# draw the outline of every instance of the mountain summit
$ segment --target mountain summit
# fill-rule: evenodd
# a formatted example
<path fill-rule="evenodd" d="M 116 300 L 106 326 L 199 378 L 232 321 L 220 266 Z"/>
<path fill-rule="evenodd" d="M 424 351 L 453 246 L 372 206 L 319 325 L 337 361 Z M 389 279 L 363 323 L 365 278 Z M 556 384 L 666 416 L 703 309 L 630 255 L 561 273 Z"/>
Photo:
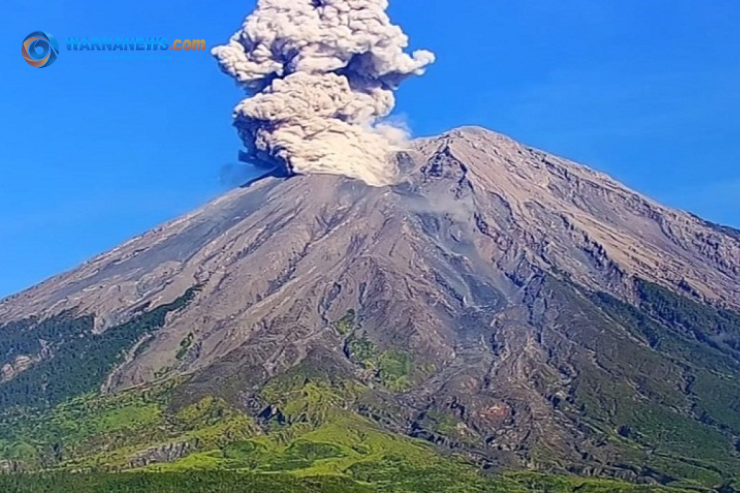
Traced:
<path fill-rule="evenodd" d="M 341 176 L 315 175 L 263 179 L 225 195 L 194 212 L 144 234 L 77 268 L 0 302 L 0 405 L 7 434 L 20 406 L 53 412 L 78 395 L 97 392 L 106 402 L 145 391 L 167 396 L 164 413 L 180 413 L 206 402 L 223 402 L 226 415 L 249 421 L 226 442 L 291 430 L 292 436 L 306 437 L 349 415 L 385 433 L 432 442 L 440 453 L 458 455 L 487 469 L 530 469 L 678 485 L 725 486 L 740 468 L 740 231 L 715 225 L 690 214 L 666 208 L 600 173 L 480 128 L 461 128 L 438 137 L 417 140 L 396 158 L 404 178 L 394 186 L 374 187 Z M 167 424 L 170 434 L 108 444 L 97 434 L 51 453 L 43 437 L 12 436 L 36 445 L 20 454 L 0 449 L 0 456 L 24 467 L 74 466 L 87 457 L 122 468 L 174 461 L 209 450 L 213 443 Z M 155 448 L 164 441 L 175 449 Z"/>

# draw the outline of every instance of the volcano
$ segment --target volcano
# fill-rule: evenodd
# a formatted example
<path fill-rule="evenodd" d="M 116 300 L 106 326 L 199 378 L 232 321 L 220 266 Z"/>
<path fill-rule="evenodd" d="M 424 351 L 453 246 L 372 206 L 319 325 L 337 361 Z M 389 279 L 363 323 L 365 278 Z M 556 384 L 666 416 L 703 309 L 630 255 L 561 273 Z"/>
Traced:
<path fill-rule="evenodd" d="M 469 127 L 417 141 L 395 157 L 404 178 L 393 186 L 370 187 L 359 181 L 332 175 L 269 177 L 230 192 L 190 214 L 160 226 L 72 270 L 0 302 L 0 458 L 6 469 L 173 466 L 206 454 L 227 462 L 229 446 L 248 443 L 254 460 L 239 464 L 246 469 L 315 471 L 319 462 L 336 474 L 364 481 L 358 464 L 372 463 L 376 472 L 394 461 L 391 446 L 372 449 L 371 433 L 479 471 L 528 471 L 602 477 L 675 486 L 727 487 L 740 470 L 740 232 L 661 205 L 600 173 L 483 129 Z M 112 422 L 92 417 L 119 409 L 151 409 L 113 430 L 88 423 Z M 51 417 L 70 413 L 86 424 L 72 432 Z M 325 454 L 295 453 L 296 443 L 322 443 Z M 257 448 L 270 439 L 275 448 Z M 281 469 L 289 455 L 296 463 Z"/>

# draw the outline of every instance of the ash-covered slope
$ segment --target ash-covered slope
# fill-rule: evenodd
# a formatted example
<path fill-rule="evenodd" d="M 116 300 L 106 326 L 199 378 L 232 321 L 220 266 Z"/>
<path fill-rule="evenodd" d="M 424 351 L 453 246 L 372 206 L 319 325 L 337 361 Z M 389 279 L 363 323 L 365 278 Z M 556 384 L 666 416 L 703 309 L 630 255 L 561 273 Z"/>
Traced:
<path fill-rule="evenodd" d="M 117 390 L 188 374 L 176 393 L 182 403 L 215 393 L 263 420 L 286 419 L 280 403 L 261 390 L 272 380 L 295 370 L 355 382 L 368 392 L 338 405 L 370 417 L 392 431 L 420 437 L 491 464 L 669 481 L 684 477 L 716 483 L 740 470 L 735 441 L 740 434 L 740 416 L 735 399 L 740 393 L 740 315 L 740 241 L 733 231 L 716 227 L 689 214 L 667 209 L 600 174 L 482 129 L 466 128 L 417 142 L 397 159 L 408 178 L 393 187 L 375 188 L 337 176 L 301 176 L 286 180 L 268 179 L 230 193 L 195 212 L 156 229 L 78 268 L 0 303 L 0 323 L 6 336 L 14 330 L 35 341 L 25 353 L 12 349 L 3 354 L 0 392 L 39 372 L 69 340 L 33 336 L 39 320 L 88 320 L 90 338 L 105 336 L 155 308 L 175 302 L 150 329 L 131 332 L 126 354 L 115 358 L 116 370 L 101 381 L 105 390 Z M 42 395 L 46 386 L 29 386 Z"/>
<path fill-rule="evenodd" d="M 608 281 L 636 275 L 726 305 L 740 307 L 740 232 L 714 225 L 687 213 L 666 208 L 599 173 L 577 164 L 522 145 L 502 135 L 470 126 L 438 137 L 414 142 L 414 149 L 398 158 L 409 173 L 401 184 L 377 190 L 354 181 L 331 176 L 312 175 L 289 180 L 265 179 L 250 187 L 236 190 L 192 213 L 157 228 L 71 271 L 0 302 L 0 316 L 4 321 L 56 313 L 73 307 L 110 316 L 99 321 L 102 327 L 120 319 L 139 303 L 170 301 L 194 283 L 213 283 L 234 268 L 247 270 L 264 281 L 277 277 L 265 270 L 283 270 L 291 261 L 261 262 L 268 250 L 277 256 L 289 257 L 295 248 L 311 250 L 318 240 L 334 242 L 342 255 L 346 237 L 356 234 L 375 235 L 391 222 L 413 228 L 423 242 L 429 239 L 417 226 L 419 217 L 434 215 L 457 225 L 488 264 L 510 272 L 520 260 L 573 275 L 582 284 L 603 289 Z M 253 263 L 261 264 L 262 271 L 252 271 Z M 361 245 L 369 254 L 374 244 Z M 280 233 L 295 238 L 286 242 Z"/>

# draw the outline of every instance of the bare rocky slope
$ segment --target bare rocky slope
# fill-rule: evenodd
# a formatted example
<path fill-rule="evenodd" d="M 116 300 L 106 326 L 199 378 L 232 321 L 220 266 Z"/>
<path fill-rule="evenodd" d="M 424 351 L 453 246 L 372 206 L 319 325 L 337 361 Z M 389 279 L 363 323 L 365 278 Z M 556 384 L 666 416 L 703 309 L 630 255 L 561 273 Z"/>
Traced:
<path fill-rule="evenodd" d="M 288 179 L 267 178 L 231 192 L 188 215 L 157 228 L 73 270 L 0 302 L 0 324 L 7 333 L 20 323 L 33 339 L 34 324 L 61 316 L 90 317 L 92 334 L 104 334 L 153 308 L 176 302 L 192 287 L 194 300 L 165 314 L 161 329 L 140 335 L 104 381 L 103 391 L 112 392 L 186 375 L 177 397 L 185 403 L 208 393 L 220 395 L 263 420 L 281 415 L 279 407 L 259 393 L 266 382 L 299 368 L 358 382 L 372 389 L 373 399 L 345 404 L 395 432 L 423 438 L 492 467 L 523 467 L 669 482 L 684 478 L 715 484 L 739 471 L 740 403 L 740 236 L 737 232 L 660 205 L 597 172 L 480 128 L 464 128 L 417 142 L 397 159 L 407 178 L 393 187 L 375 188 L 337 176 L 301 176 Z M 46 338 L 30 353 L 0 355 L 1 389 L 54 355 L 54 342 Z"/>

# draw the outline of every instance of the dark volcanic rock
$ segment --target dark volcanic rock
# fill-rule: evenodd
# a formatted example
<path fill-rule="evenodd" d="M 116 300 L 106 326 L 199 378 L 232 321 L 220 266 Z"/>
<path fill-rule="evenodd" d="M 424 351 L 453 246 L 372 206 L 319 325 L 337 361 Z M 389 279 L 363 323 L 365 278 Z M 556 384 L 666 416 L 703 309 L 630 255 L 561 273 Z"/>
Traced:
<path fill-rule="evenodd" d="M 154 447 L 137 453 L 129 459 L 129 467 L 134 468 L 144 467 L 153 464 L 172 462 L 186 456 L 198 446 L 190 443 L 173 443 L 170 444 Z"/>

